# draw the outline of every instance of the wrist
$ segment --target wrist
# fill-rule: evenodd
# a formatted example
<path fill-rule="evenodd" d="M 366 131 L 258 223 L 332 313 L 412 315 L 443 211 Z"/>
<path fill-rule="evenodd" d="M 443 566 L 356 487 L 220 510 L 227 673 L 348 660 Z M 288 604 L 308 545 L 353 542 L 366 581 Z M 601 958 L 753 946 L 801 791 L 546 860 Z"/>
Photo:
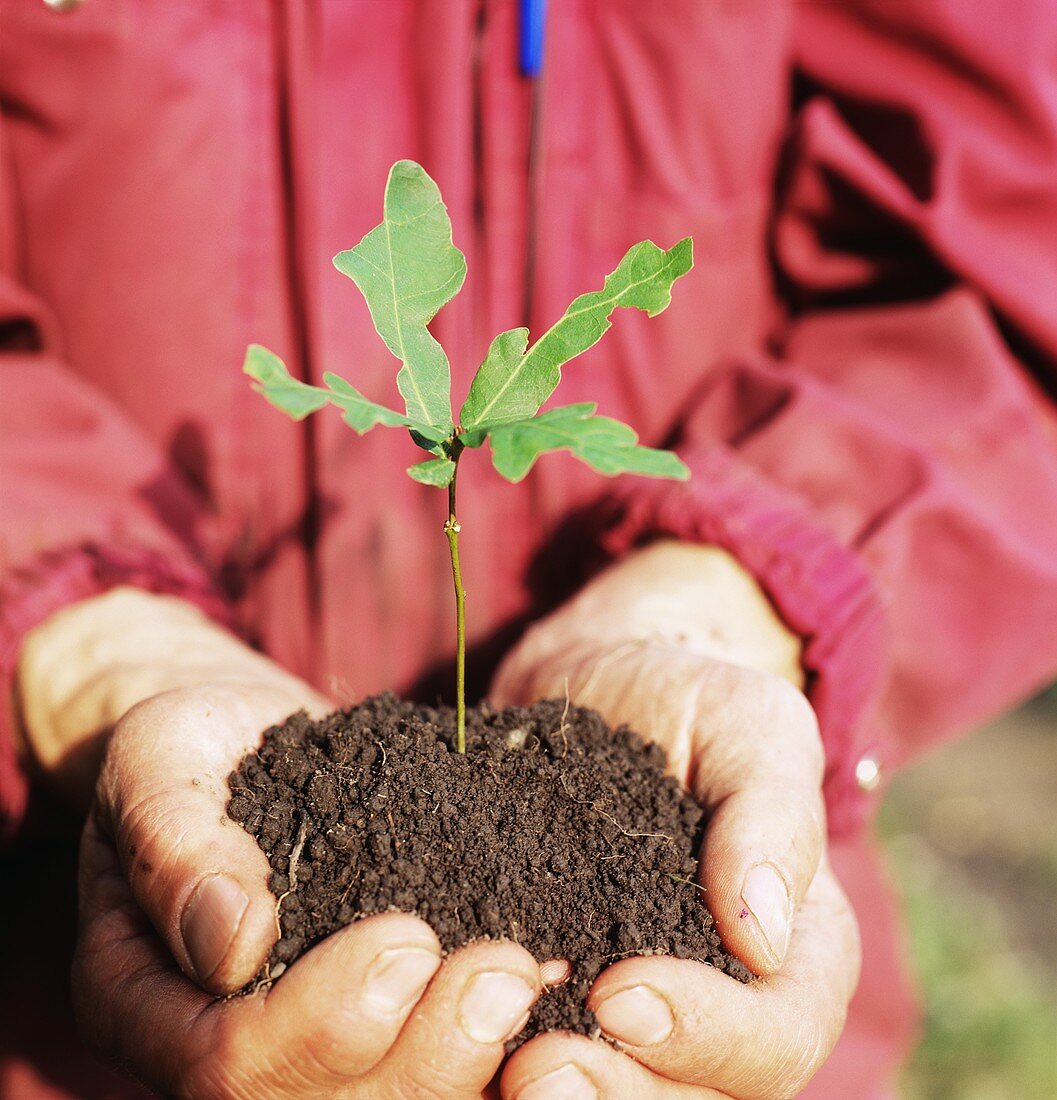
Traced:
<path fill-rule="evenodd" d="M 33 765 L 67 794 L 94 778 L 109 731 L 127 710 L 143 700 L 168 690 L 208 681 L 252 681 L 284 673 L 206 617 L 197 607 L 180 599 L 124 586 L 66 607 L 32 629 L 24 638 L 15 672 L 15 701 L 23 747 Z"/>

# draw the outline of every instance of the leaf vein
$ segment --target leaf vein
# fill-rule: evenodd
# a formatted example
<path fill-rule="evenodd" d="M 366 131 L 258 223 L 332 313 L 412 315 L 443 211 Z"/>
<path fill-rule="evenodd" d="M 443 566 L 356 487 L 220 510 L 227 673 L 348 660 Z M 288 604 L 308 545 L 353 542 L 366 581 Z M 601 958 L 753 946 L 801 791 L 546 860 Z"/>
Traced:
<path fill-rule="evenodd" d="M 383 214 L 383 222 L 386 232 L 389 267 L 389 276 L 398 343 L 400 351 L 399 358 L 404 365 L 399 373 L 406 374 L 409 380 L 418 402 L 419 409 L 423 419 L 428 419 L 428 413 L 427 406 L 419 387 L 413 371 L 408 368 L 403 327 L 400 311 L 396 309 L 396 285 L 395 272 L 393 264 L 393 251 L 390 222 L 387 216 Z"/>
<path fill-rule="evenodd" d="M 530 362 L 533 356 L 551 330 L 547 331 L 528 350 L 519 363 L 499 387 L 477 416 L 477 423 L 485 423 L 487 415 Z M 635 289 L 656 279 L 658 274 L 667 272 L 675 263 L 674 258 L 669 258 L 659 270 L 627 286 L 611 300 L 615 307 L 623 297 Z M 597 307 L 597 303 L 586 305 L 575 311 L 569 310 L 559 320 L 558 324 L 570 317 L 575 317 Z M 604 289 L 600 293 L 604 293 Z"/>
<path fill-rule="evenodd" d="M 442 205 L 442 199 L 437 199 L 428 207 L 424 209 L 406 221 L 401 221 L 393 220 L 391 223 L 399 228 L 404 228 L 413 224 L 437 207 Z"/>
<path fill-rule="evenodd" d="M 456 269 L 452 275 L 437 286 L 421 291 L 394 299 L 394 304 L 400 304 L 416 299 L 414 298 L 423 297 L 440 293 L 448 286 L 452 283 L 458 280 L 462 272 Z"/>

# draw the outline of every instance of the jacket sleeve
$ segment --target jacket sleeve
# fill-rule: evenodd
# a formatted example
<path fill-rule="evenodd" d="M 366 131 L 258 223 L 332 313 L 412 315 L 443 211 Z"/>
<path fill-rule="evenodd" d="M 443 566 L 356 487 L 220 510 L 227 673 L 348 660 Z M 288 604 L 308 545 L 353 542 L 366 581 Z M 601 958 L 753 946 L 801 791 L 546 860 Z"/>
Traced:
<path fill-rule="evenodd" d="M 856 781 L 856 764 L 873 754 L 891 770 L 928 745 L 993 715 L 1039 686 L 1057 670 L 1057 424 L 1047 393 L 1057 392 L 1057 96 L 1051 65 L 1057 53 L 1057 9 L 1045 0 L 997 8 L 986 0 L 954 3 L 851 1 L 794 5 L 797 96 L 773 225 L 773 249 L 787 317 L 766 356 L 727 364 L 704 383 L 677 434 L 695 475 L 689 486 L 637 485 L 612 505 L 605 536 L 611 554 L 663 534 L 719 543 L 754 571 L 790 625 L 806 638 L 805 661 L 827 751 L 826 794 L 834 831 L 852 828 L 868 804 Z"/>
<path fill-rule="evenodd" d="M 11 834 L 25 810 L 27 785 L 15 742 L 13 675 L 23 634 L 59 608 L 122 583 L 187 597 L 221 620 L 227 618 L 225 604 L 195 552 L 195 533 L 204 510 L 201 500 L 187 487 L 160 449 L 124 415 L 117 405 L 84 381 L 61 357 L 58 335 L 44 305 L 14 279 L 15 219 L 11 181 L 0 172 L 0 551 L 0 838 Z"/>

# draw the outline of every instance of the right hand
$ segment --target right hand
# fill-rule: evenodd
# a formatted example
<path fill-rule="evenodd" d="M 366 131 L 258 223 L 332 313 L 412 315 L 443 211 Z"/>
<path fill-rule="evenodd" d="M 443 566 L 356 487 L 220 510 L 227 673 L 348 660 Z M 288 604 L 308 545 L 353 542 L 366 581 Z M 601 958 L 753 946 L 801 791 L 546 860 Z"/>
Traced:
<path fill-rule="evenodd" d="M 480 942 L 461 949 L 441 965 L 441 948 L 430 926 L 412 915 L 389 913 L 366 918 L 334 934 L 297 961 L 274 986 L 246 996 L 217 1000 L 254 978 L 276 937 L 275 900 L 267 888 L 268 863 L 252 837 L 225 816 L 226 776 L 266 726 L 287 715 L 294 704 L 261 685 L 256 691 L 211 686 L 177 690 L 140 703 L 117 725 L 82 842 L 81 918 L 73 981 L 75 1009 L 84 1034 L 96 1051 L 132 1069 L 165 1095 L 200 1098 L 319 1097 L 401 1098 L 420 1095 L 457 1100 L 480 1096 L 504 1059 L 503 1047 L 541 991 L 539 968 L 529 953 L 512 943 Z"/>
<path fill-rule="evenodd" d="M 202 619 L 200 646 L 213 652 L 213 682 L 164 690 L 134 705 L 115 725 L 81 843 L 80 921 L 72 984 L 75 1013 L 89 1046 L 167 1095 L 198 1098 L 332 1097 L 386 1100 L 421 1095 L 456 1100 L 480 1097 L 504 1060 L 504 1041 L 519 1029 L 541 989 L 539 966 L 527 952 L 510 942 L 477 942 L 441 961 L 441 947 L 429 926 L 414 916 L 392 912 L 363 919 L 330 936 L 293 964 L 276 984 L 249 995 L 220 999 L 254 979 L 277 936 L 274 897 L 267 888 L 268 861 L 251 836 L 226 816 L 227 777 L 245 753 L 257 748 L 262 730 L 302 707 L 322 714 L 332 707 L 309 687 L 225 634 L 226 651 L 215 628 Z M 33 661 L 24 669 L 23 690 L 32 682 Z"/>

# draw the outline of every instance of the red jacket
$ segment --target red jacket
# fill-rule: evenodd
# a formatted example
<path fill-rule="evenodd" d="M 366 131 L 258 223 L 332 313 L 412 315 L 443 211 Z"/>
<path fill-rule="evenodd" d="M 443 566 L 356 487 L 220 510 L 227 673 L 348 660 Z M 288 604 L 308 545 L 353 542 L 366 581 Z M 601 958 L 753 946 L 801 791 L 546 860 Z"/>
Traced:
<path fill-rule="evenodd" d="M 386 687 L 426 690 L 428 672 L 450 659 L 450 606 L 437 493 L 405 478 L 413 447 L 394 431 L 356 438 L 333 416 L 293 425 L 251 392 L 238 367 L 249 340 L 271 346 L 305 377 L 344 372 L 369 396 L 394 399 L 394 361 L 373 333 L 366 308 L 329 260 L 376 223 L 388 164 L 411 156 L 438 179 L 470 268 L 466 287 L 433 326 L 450 355 L 459 396 L 496 332 L 525 322 L 538 333 L 638 240 L 695 236 L 696 266 L 659 319 L 622 314 L 605 341 L 566 371 L 562 402 L 600 398 L 601 411 L 632 422 L 650 444 L 674 438 L 695 474 L 688 487 L 629 480 L 602 496 L 597 477 L 558 456 L 512 489 L 479 461 L 464 470 L 464 543 L 480 684 L 498 652 L 557 589 L 544 582 L 663 533 L 728 547 L 757 575 L 789 624 L 805 636 L 811 695 L 824 731 L 835 858 L 863 920 L 867 963 L 847 1034 L 811 1095 L 878 1096 L 908 1031 L 887 902 L 857 825 L 872 803 L 854 782 L 857 763 L 871 753 L 890 771 L 924 748 L 1009 705 L 1057 669 L 1057 429 L 1047 394 L 1057 391 L 1057 9 L 1046 0 L 848 0 L 842 3 L 552 0 L 543 75 L 534 83 L 516 71 L 516 5 L 510 0 L 230 0 L 208 4 L 91 0 L 64 12 L 36 0 L 0 0 L 0 469 L 2 476 L 0 667 L 8 678 L 24 631 L 62 605 L 125 581 L 225 608 L 275 658 L 319 684 L 356 696 Z M 87 1069 L 32 1068 L 36 1038 L 25 1022 L 3 1027 L 7 1096 L 46 1095 L 43 1077 L 88 1096 Z M 7 736 L 0 740 L 0 809 L 10 833 L 23 815 L 27 789 Z"/>

